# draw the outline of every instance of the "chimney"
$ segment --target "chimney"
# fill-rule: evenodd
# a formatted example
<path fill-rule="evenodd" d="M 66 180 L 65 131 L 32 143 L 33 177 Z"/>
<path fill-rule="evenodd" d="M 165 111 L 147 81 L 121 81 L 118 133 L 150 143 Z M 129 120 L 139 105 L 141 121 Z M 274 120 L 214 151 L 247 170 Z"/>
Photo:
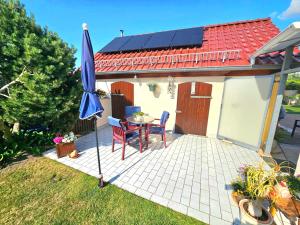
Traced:
<path fill-rule="evenodd" d="M 120 36 L 123 37 L 124 35 L 124 30 L 121 29 L 120 32 Z"/>

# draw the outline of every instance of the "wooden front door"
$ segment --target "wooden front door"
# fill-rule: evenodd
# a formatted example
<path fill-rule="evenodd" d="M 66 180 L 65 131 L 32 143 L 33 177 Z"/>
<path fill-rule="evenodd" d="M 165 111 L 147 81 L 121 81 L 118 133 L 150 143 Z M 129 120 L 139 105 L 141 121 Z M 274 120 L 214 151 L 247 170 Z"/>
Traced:
<path fill-rule="evenodd" d="M 192 93 L 192 85 L 191 81 L 186 83 L 178 84 L 178 96 L 177 100 L 176 121 L 175 130 L 177 133 L 190 134 L 194 134 L 206 136 L 206 134 L 208 119 L 212 89 L 212 85 L 210 84 L 199 82 L 195 82 L 195 83 Z"/>
<path fill-rule="evenodd" d="M 121 81 L 119 82 L 115 82 L 111 84 L 111 94 L 112 112 L 112 116 L 116 118 L 123 119 L 125 114 L 125 106 L 130 106 L 134 105 L 134 86 L 133 84 L 128 82 Z"/>

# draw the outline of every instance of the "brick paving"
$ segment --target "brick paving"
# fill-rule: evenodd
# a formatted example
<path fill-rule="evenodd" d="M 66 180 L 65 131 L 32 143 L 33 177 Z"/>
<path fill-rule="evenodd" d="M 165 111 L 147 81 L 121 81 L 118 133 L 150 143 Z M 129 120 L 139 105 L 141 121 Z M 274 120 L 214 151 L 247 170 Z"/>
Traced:
<path fill-rule="evenodd" d="M 162 205 L 210 224 L 214 225 L 239 224 L 239 208 L 233 204 L 230 197 L 231 193 L 230 184 L 231 180 L 237 176 L 237 169 L 242 163 L 255 164 L 261 160 L 256 152 L 233 144 L 223 142 L 217 139 L 191 135 L 168 134 L 167 140 L 168 148 L 164 148 L 160 138 L 154 135 L 150 137 L 151 142 L 148 149 L 141 153 L 138 150 L 138 142 L 133 142 L 130 146 L 126 146 L 125 161 L 121 161 L 121 144 L 115 145 L 115 152 L 111 152 L 111 128 L 106 126 L 98 129 L 100 142 L 100 153 L 102 170 L 105 180 L 123 189 Z M 91 133 L 80 138 L 76 143 L 77 148 L 80 152 L 80 157 L 76 159 L 71 159 L 67 157 L 57 159 L 55 150 L 50 150 L 44 154 L 45 156 L 93 176 L 97 177 L 98 173 L 97 156 L 95 144 L 95 134 Z"/>

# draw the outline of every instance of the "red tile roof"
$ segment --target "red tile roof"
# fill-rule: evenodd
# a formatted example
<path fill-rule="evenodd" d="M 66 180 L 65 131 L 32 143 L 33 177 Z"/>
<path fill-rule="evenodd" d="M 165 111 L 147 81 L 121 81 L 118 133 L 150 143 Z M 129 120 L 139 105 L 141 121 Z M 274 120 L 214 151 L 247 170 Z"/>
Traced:
<path fill-rule="evenodd" d="M 209 67 L 244 66 L 250 64 L 249 56 L 280 32 L 278 28 L 273 24 L 270 18 L 250 20 L 223 24 L 209 25 L 204 27 L 203 45 L 200 47 L 185 48 L 161 50 L 154 50 L 117 53 L 95 53 L 96 72 L 136 71 L 165 69 L 170 68 L 186 68 Z"/>

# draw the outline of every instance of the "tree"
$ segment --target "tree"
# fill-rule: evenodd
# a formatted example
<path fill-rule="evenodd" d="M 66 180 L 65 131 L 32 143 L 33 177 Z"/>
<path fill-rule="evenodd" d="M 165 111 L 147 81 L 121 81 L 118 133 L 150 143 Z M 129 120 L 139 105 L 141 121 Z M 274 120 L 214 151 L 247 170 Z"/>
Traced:
<path fill-rule="evenodd" d="M 62 131 L 70 129 L 78 113 L 81 91 L 80 77 L 78 72 L 73 73 L 75 66 L 75 59 L 74 54 L 76 50 L 63 41 L 57 34 L 50 31 L 46 28 L 42 28 L 36 24 L 33 16 L 27 16 L 25 8 L 19 1 L 12 1 L 0 0 L 0 104 L 0 119 L 11 125 L 17 122 L 23 127 L 30 127 L 36 125 L 43 125 L 48 127 L 55 131 Z M 1 92 L 1 87 L 4 87 Z"/>

